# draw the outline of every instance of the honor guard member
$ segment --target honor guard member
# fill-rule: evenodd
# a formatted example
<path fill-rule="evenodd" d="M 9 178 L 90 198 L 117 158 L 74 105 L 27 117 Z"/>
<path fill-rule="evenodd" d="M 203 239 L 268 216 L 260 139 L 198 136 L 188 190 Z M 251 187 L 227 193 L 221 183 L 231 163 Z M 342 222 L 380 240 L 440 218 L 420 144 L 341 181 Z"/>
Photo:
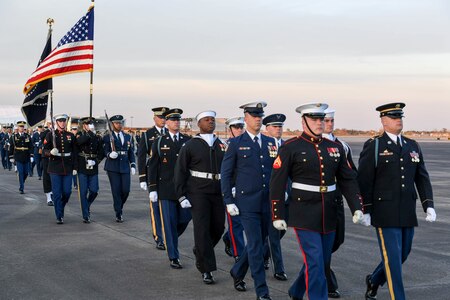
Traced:
<path fill-rule="evenodd" d="M 426 169 L 422 152 L 417 142 L 405 137 L 401 133 L 403 129 L 403 113 L 404 103 L 390 103 L 375 108 L 380 112 L 381 122 L 384 132 L 365 143 L 359 159 L 358 179 L 364 202 L 365 219 L 375 227 L 379 243 L 382 261 L 366 279 L 367 290 L 364 299 L 376 299 L 378 287 L 387 282 L 391 299 L 401 300 L 406 298 L 402 278 L 402 265 L 406 260 L 411 250 L 414 231 L 414 227 L 418 225 L 416 213 L 416 207 L 417 189 L 427 221 L 432 222 L 436 221 L 436 214 L 434 209 L 432 188 L 429 176 Z"/>
<path fill-rule="evenodd" d="M 112 124 L 112 129 L 113 131 L 104 136 L 103 141 L 106 160 L 104 167 L 109 179 L 113 198 L 113 205 L 117 222 L 122 224 L 123 220 L 122 214 L 123 212 L 123 207 L 129 195 L 131 181 L 130 170 L 132 175 L 135 175 L 136 169 L 135 158 L 134 151 L 130 135 L 123 132 L 122 130 L 124 122 L 124 119 L 122 115 L 114 115 L 109 120 Z"/>
<path fill-rule="evenodd" d="M 103 139 L 96 135 L 94 123 L 95 119 L 91 117 L 86 117 L 79 119 L 82 126 L 81 130 L 77 132 L 76 138 L 78 150 L 78 182 L 83 222 L 86 223 L 90 223 L 90 208 L 97 196 L 99 188 L 98 179 L 98 166 L 104 157 Z"/>
<path fill-rule="evenodd" d="M 176 108 L 164 111 L 163 115 L 166 119 L 166 124 L 169 132 L 153 141 L 148 170 L 149 190 L 149 197 L 151 202 L 155 202 L 159 201 L 164 240 L 170 262 L 170 266 L 175 269 L 181 269 L 182 267 L 179 258 L 178 243 L 178 239 L 185 230 L 191 219 L 191 214 L 189 210 L 190 204 L 188 200 L 182 200 L 180 203 L 175 191 L 174 176 L 174 170 L 180 149 L 190 138 L 186 135 L 180 133 L 180 122 L 182 109 Z"/>
<path fill-rule="evenodd" d="M 352 158 L 352 152 L 350 146 L 346 142 L 339 139 L 333 134 L 334 128 L 334 118 L 335 110 L 328 108 L 325 111 L 324 126 L 324 130 L 322 137 L 341 144 L 343 148 L 349 165 L 353 170 L 357 171 Z M 336 251 L 344 241 L 345 231 L 345 219 L 343 199 L 342 194 L 337 186 L 335 194 L 335 201 L 337 209 L 337 217 L 336 232 L 332 250 L 332 254 Z M 331 259 L 325 267 L 325 274 L 327 279 L 328 297 L 331 298 L 340 298 L 340 293 L 338 290 L 338 283 L 335 274 L 331 268 Z"/>
<path fill-rule="evenodd" d="M 0 134 L 0 150 L 2 165 L 4 169 L 7 169 L 7 161 L 8 157 L 6 156 L 6 152 L 4 148 L 5 144 L 6 128 L 3 124 L 2 127 Z"/>
<path fill-rule="evenodd" d="M 147 190 L 148 175 L 147 173 L 149 160 L 148 158 L 150 154 L 154 140 L 160 136 L 164 135 L 167 130 L 165 127 L 166 119 L 162 114 L 170 109 L 167 107 L 156 107 L 151 110 L 155 113 L 153 119 L 155 125 L 143 133 L 140 140 L 137 153 L 138 157 L 138 164 L 139 180 L 141 189 Z M 153 237 L 156 243 L 156 248 L 160 250 L 165 250 L 165 247 L 162 234 L 162 230 L 161 219 L 158 201 L 154 202 L 150 202 L 150 213 Z"/>
<path fill-rule="evenodd" d="M 78 126 L 76 125 L 72 125 L 71 127 L 71 131 L 74 136 L 76 136 L 78 131 Z M 78 188 L 77 176 L 73 176 L 73 187 L 76 191 Z"/>
<path fill-rule="evenodd" d="M 7 125 L 5 134 L 3 138 L 3 148 L 5 156 L 6 166 L 6 170 L 7 168 L 10 172 L 11 171 L 12 165 L 9 158 L 9 154 L 11 146 L 10 141 L 12 134 L 12 125 Z"/>
<path fill-rule="evenodd" d="M 66 131 L 66 124 L 68 117 L 66 114 L 61 114 L 54 117 L 55 123 L 55 130 L 52 132 L 48 132 L 44 140 L 44 155 L 49 156 L 48 170 L 51 180 L 52 193 L 57 224 L 63 224 L 64 212 L 65 205 L 68 203 L 71 193 L 72 187 L 72 177 L 77 174 L 77 160 L 75 136 L 70 132 Z"/>
<path fill-rule="evenodd" d="M 42 142 L 43 138 L 41 137 L 44 130 L 42 125 L 38 125 L 37 128 L 36 132 L 33 133 L 32 138 L 34 157 L 34 161 L 32 165 L 32 169 L 33 169 L 33 165 L 35 165 L 37 170 L 38 178 L 40 181 L 42 178 L 43 169 L 42 160 Z"/>
<path fill-rule="evenodd" d="M 246 128 L 246 132 L 236 138 L 230 140 L 222 165 L 221 174 L 221 188 L 228 213 L 233 216 L 239 214 L 247 237 L 247 243 L 241 256 L 231 269 L 230 273 L 234 281 L 234 286 L 237 291 L 246 291 L 246 284 L 243 280 L 249 267 L 253 278 L 257 299 L 271 299 L 266 281 L 264 267 L 263 247 L 264 241 L 267 236 L 270 223 L 269 183 L 273 162 L 276 156 L 276 146 L 273 139 L 261 134 L 262 118 L 264 114 L 263 108 L 268 104 L 264 102 L 255 102 L 240 106 L 244 109 Z M 233 186 L 237 189 L 234 199 L 232 195 Z"/>
<path fill-rule="evenodd" d="M 281 245 L 281 238 L 285 235 L 286 231 L 280 231 L 275 228 L 270 224 L 267 238 L 264 245 L 264 251 L 265 269 L 269 269 L 270 256 L 272 258 L 273 266 L 274 278 L 281 281 L 287 281 L 287 274 L 285 273 L 283 260 L 282 256 Z M 286 116 L 283 114 L 271 114 L 263 119 L 263 125 L 265 125 L 268 136 L 275 139 L 277 150 L 285 142 L 282 139 L 283 127 Z M 287 205 L 287 199 L 285 199 L 284 205 Z M 287 221 L 287 215 L 286 218 Z"/>
<path fill-rule="evenodd" d="M 41 141 L 42 157 L 41 155 L 42 165 L 42 174 L 43 190 L 46 196 L 47 205 L 50 206 L 54 206 L 52 192 L 52 188 L 50 176 L 48 172 L 48 167 L 49 157 L 44 154 L 44 145 L 45 139 L 48 133 L 52 131 L 50 130 L 51 126 L 51 122 L 50 121 L 44 126 L 44 130 L 40 135 Z"/>
<path fill-rule="evenodd" d="M 17 168 L 19 180 L 19 188 L 20 194 L 24 194 L 24 184 L 28 176 L 31 164 L 34 160 L 33 155 L 33 146 L 30 135 L 25 131 L 26 122 L 24 121 L 17 122 L 18 129 L 18 133 L 13 134 L 10 139 L 10 143 L 9 156 L 11 163 L 15 163 Z"/>
<path fill-rule="evenodd" d="M 211 284 L 215 282 L 212 274 L 217 268 L 214 248 L 220 240 L 224 231 L 225 215 L 225 209 L 221 193 L 220 180 L 220 171 L 221 165 L 226 148 L 226 144 L 219 139 L 214 133 L 216 125 L 215 118 L 217 114 L 213 111 L 203 111 L 196 116 L 197 124 L 201 132 L 191 139 L 181 148 L 175 168 L 175 185 L 179 202 L 188 201 L 191 205 L 191 211 L 193 223 L 194 235 L 194 251 L 197 269 L 201 272 L 204 284 Z"/>
<path fill-rule="evenodd" d="M 324 124 L 325 110 L 329 105 L 320 103 L 310 103 L 299 106 L 296 110 L 302 117 L 303 133 L 298 137 L 289 140 L 280 148 L 278 156 L 273 165 L 273 170 L 270 185 L 270 196 L 272 203 L 272 217 L 274 227 L 280 230 L 286 230 L 288 226 L 294 228 L 304 259 L 304 264 L 297 278 L 289 289 L 289 296 L 293 299 L 302 299 L 305 293 L 308 299 L 328 299 L 328 293 L 325 272 L 325 265 L 329 262 L 335 235 L 337 214 L 335 203 L 336 183 L 344 195 L 353 214 L 353 223 L 363 223 L 362 202 L 356 178 L 356 172 L 349 167 L 341 144 L 322 138 Z M 288 225 L 285 221 L 285 188 L 289 178 L 292 180 L 291 199 L 288 206 L 289 214 Z"/>
<path fill-rule="evenodd" d="M 244 234 L 244 230 L 239 215 L 231 216 L 226 210 L 226 215 L 228 226 L 227 230 L 223 236 L 222 239 L 225 245 L 225 253 L 230 256 L 233 256 L 237 260 L 242 253 L 244 249 L 245 245 Z M 239 136 L 245 132 L 244 125 L 245 125 L 243 117 L 234 117 L 226 120 L 226 125 L 229 129 L 230 133 L 230 139 L 227 140 L 227 145 L 231 139 Z M 233 199 L 235 196 L 235 188 L 233 183 L 232 193 Z"/>

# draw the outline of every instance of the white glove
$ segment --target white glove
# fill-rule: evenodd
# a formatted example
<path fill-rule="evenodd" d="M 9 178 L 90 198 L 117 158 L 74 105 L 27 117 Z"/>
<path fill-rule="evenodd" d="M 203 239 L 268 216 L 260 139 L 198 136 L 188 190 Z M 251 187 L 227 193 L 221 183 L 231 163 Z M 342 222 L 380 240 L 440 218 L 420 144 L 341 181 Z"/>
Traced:
<path fill-rule="evenodd" d="M 234 187 L 232 187 L 231 191 L 233 199 L 234 197 L 235 199 L 236 193 L 236 188 Z"/>
<path fill-rule="evenodd" d="M 140 182 L 140 188 L 145 191 L 147 190 L 147 183 L 145 182 Z"/>
<path fill-rule="evenodd" d="M 190 208 L 192 207 L 191 204 L 188 199 L 184 199 L 181 203 L 180 201 L 180 206 L 183 208 Z"/>
<path fill-rule="evenodd" d="M 14 158 L 11 158 L 9 161 L 12 163 L 14 163 L 15 162 Z"/>
<path fill-rule="evenodd" d="M 110 158 L 112 159 L 116 159 L 118 157 L 118 153 L 114 151 L 112 151 L 109 155 Z"/>
<path fill-rule="evenodd" d="M 76 176 L 77 174 L 77 170 L 73 170 L 72 174 L 74 175 L 72 176 Z"/>
<path fill-rule="evenodd" d="M 274 228 L 276 228 L 276 229 L 281 231 L 282 230 L 287 230 L 287 222 L 286 224 L 285 220 L 274 220 L 273 223 Z"/>
<path fill-rule="evenodd" d="M 356 224 L 362 224 L 363 218 L 364 220 L 364 215 L 362 211 L 360 210 L 356 210 L 353 215 L 353 223 Z"/>
<path fill-rule="evenodd" d="M 285 193 L 285 201 L 287 201 L 289 197 L 289 195 L 286 191 Z"/>
<path fill-rule="evenodd" d="M 362 225 L 366 226 L 370 226 L 371 224 L 371 215 L 368 213 L 367 213 L 363 215 L 363 220 L 359 223 Z"/>
<path fill-rule="evenodd" d="M 228 204 L 226 205 L 227 211 L 230 215 L 231 216 L 235 216 L 239 215 L 239 211 L 238 207 L 234 204 Z"/>
<path fill-rule="evenodd" d="M 59 152 L 60 151 L 56 148 L 53 148 L 50 152 L 51 155 L 56 156 Z"/>
<path fill-rule="evenodd" d="M 89 166 L 93 166 L 97 163 L 93 160 L 87 160 L 87 165 Z"/>
<path fill-rule="evenodd" d="M 136 174 L 136 168 L 132 167 L 131 170 L 131 174 L 134 175 Z"/>
<path fill-rule="evenodd" d="M 430 208 L 427 208 L 426 212 L 427 216 L 426 216 L 425 220 L 429 222 L 433 222 L 436 221 L 436 213 L 434 208 L 428 207 Z"/>
<path fill-rule="evenodd" d="M 158 195 L 156 191 L 153 191 L 149 193 L 149 198 L 151 202 L 157 202 L 158 199 Z"/>
<path fill-rule="evenodd" d="M 32 157 L 30 157 L 30 162 L 33 163 L 34 162 L 34 158 Z"/>

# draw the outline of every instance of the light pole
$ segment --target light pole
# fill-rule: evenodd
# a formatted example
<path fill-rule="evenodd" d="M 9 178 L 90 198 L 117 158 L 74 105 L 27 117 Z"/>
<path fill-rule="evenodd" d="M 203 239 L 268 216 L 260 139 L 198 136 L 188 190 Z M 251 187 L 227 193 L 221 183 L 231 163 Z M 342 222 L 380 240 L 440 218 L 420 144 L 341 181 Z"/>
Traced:
<path fill-rule="evenodd" d="M 129 127 L 133 128 L 133 118 L 135 117 L 131 116 L 130 115 L 131 122 L 131 126 Z"/>

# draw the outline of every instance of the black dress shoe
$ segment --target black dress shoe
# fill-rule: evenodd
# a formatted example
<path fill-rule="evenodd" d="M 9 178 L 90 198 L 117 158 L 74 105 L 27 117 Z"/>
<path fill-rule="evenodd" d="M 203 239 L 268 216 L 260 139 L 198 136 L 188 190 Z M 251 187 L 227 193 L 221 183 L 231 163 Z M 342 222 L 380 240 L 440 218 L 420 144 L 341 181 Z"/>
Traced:
<path fill-rule="evenodd" d="M 365 299 L 368 300 L 376 300 L 377 298 L 377 294 L 378 286 L 372 284 L 371 279 L 371 275 L 367 275 L 366 278 L 366 283 L 367 289 L 365 295 Z"/>
<path fill-rule="evenodd" d="M 333 290 L 335 291 L 328 291 L 328 297 L 331 298 L 340 298 L 341 296 L 340 292 L 337 290 Z"/>
<path fill-rule="evenodd" d="M 123 223 L 124 220 L 123 220 L 122 216 L 118 216 L 117 218 L 116 216 L 116 222 L 121 223 Z"/>
<path fill-rule="evenodd" d="M 207 284 L 211 284 L 215 283 L 215 281 L 213 277 L 211 272 L 206 272 L 202 274 L 203 280 L 204 283 Z"/>
<path fill-rule="evenodd" d="M 42 180 L 42 178 L 43 177 L 39 176 L 38 180 Z"/>
<path fill-rule="evenodd" d="M 174 269 L 181 269 L 183 268 L 179 260 L 180 259 L 172 259 L 174 260 L 170 260 L 170 266 Z"/>
<path fill-rule="evenodd" d="M 281 281 L 287 281 L 288 279 L 287 274 L 284 272 L 279 272 L 281 273 L 276 273 L 274 274 L 274 278 Z"/>
<path fill-rule="evenodd" d="M 83 223 L 89 224 L 90 223 L 91 223 L 90 219 L 88 218 L 84 219 L 83 218 Z"/>
<path fill-rule="evenodd" d="M 228 256 L 232 257 L 233 255 L 232 251 L 231 250 L 231 246 L 230 241 L 226 239 L 222 239 L 225 245 L 225 252 Z"/>
<path fill-rule="evenodd" d="M 158 241 L 156 244 L 156 249 L 161 250 L 166 250 L 164 243 L 162 241 Z"/>
<path fill-rule="evenodd" d="M 269 295 L 265 295 L 263 296 L 259 296 L 258 295 L 257 300 L 272 300 L 272 299 Z"/>
<path fill-rule="evenodd" d="M 264 262 L 264 269 L 267 270 L 269 269 L 270 265 L 270 259 L 265 259 Z"/>
<path fill-rule="evenodd" d="M 24 191 L 22 190 L 20 190 L 20 194 L 24 194 Z"/>
<path fill-rule="evenodd" d="M 55 223 L 59 224 L 63 224 L 64 222 L 63 223 L 63 218 L 57 218 L 57 222 Z"/>
<path fill-rule="evenodd" d="M 48 201 L 47 204 L 49 206 L 54 206 L 53 201 Z"/>
<path fill-rule="evenodd" d="M 234 283 L 234 288 L 238 291 L 242 292 L 246 291 L 246 285 L 245 281 L 234 276 L 230 270 L 230 274 L 233 279 Z"/>

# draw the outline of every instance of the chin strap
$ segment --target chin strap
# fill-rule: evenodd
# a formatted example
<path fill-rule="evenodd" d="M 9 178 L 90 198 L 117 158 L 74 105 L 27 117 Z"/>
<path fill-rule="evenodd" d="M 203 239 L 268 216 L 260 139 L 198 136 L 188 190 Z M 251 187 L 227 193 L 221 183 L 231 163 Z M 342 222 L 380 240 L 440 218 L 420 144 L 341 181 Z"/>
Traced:
<path fill-rule="evenodd" d="M 309 126 L 308 122 L 305 115 L 304 114 L 303 118 L 309 131 L 311 132 L 311 134 L 315 135 L 313 136 L 319 138 L 323 136 L 321 134 L 319 135 L 312 131 L 310 127 Z"/>

